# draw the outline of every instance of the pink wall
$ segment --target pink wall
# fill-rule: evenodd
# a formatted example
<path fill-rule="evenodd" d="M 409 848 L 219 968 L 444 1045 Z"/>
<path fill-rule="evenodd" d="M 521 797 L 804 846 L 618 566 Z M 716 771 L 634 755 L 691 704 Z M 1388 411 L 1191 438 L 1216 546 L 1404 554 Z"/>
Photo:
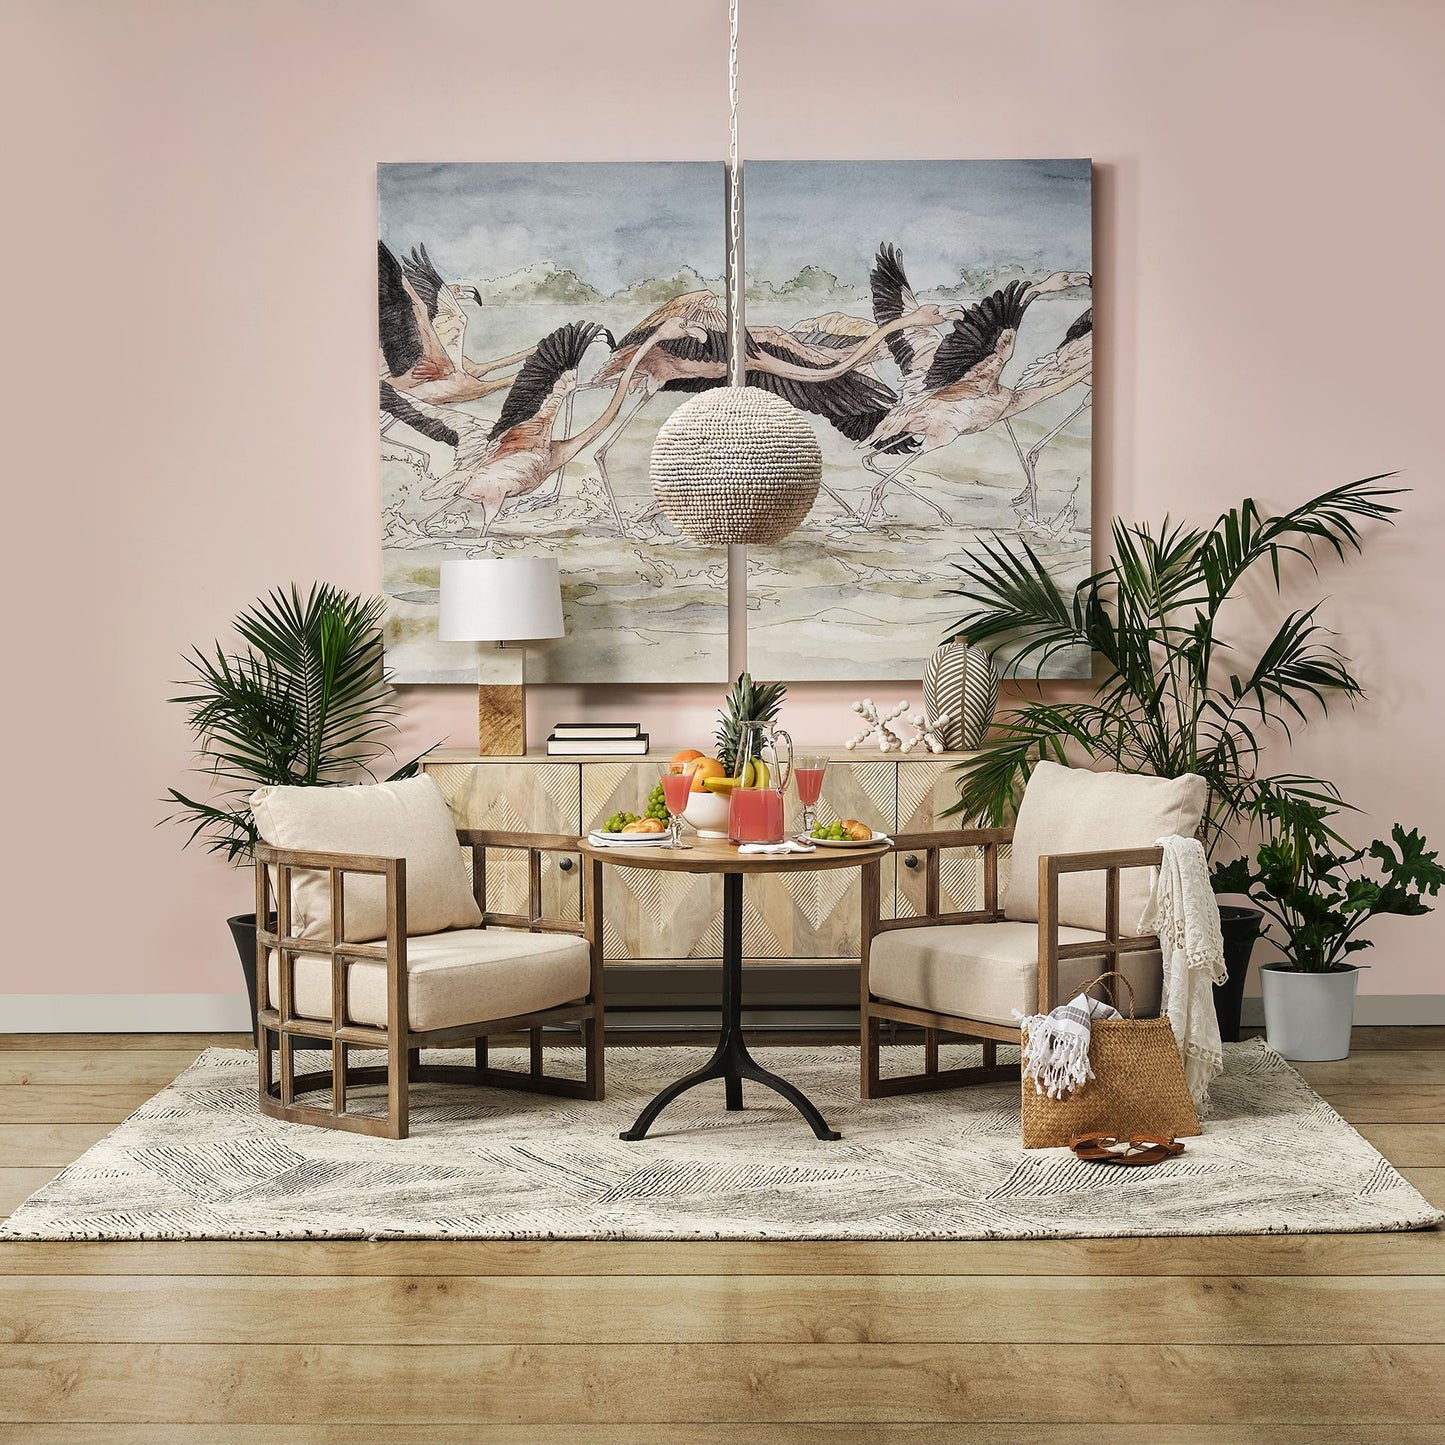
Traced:
<path fill-rule="evenodd" d="M 378 587 L 373 284 L 374 171 L 377 159 L 719 158 L 725 123 L 723 0 L 532 0 L 525 5 L 278 0 L 12 0 L 6 9 L 8 167 L 6 423 L 9 831 L 16 854 L 0 993 L 232 992 L 236 967 L 219 918 L 246 904 L 248 882 L 153 826 L 188 757 L 179 715 L 162 704 L 185 644 L 216 635 L 234 611 L 273 582 L 325 577 L 361 590 Z M 1312 731 L 1294 761 L 1331 774 L 1384 825 L 1398 815 L 1445 840 L 1445 792 L 1435 760 L 1445 699 L 1438 632 L 1445 597 L 1438 417 L 1445 293 L 1437 271 L 1445 206 L 1438 163 L 1445 9 L 1429 0 L 1232 0 L 1154 5 L 1137 0 L 1034 0 L 1028 7 L 940 0 L 756 0 L 746 8 L 744 153 L 760 158 L 1092 155 L 1098 161 L 1096 514 L 1208 516 L 1246 490 L 1278 504 L 1368 472 L 1397 467 L 1415 489 L 1405 523 L 1351 570 L 1326 569 L 1330 616 L 1371 688 L 1367 704 Z M 716 694 L 538 691 L 532 726 L 584 708 L 643 715 L 662 739 L 706 735 Z M 1445 922 L 1382 929 L 1366 991 L 1437 993 Z M 473 702 L 467 689 L 413 689 L 405 697 L 415 739 L 469 741 Z M 790 719 L 797 736 L 838 740 L 854 687 L 798 695 Z M 57 941 L 92 921 L 107 925 L 93 951 Z"/>

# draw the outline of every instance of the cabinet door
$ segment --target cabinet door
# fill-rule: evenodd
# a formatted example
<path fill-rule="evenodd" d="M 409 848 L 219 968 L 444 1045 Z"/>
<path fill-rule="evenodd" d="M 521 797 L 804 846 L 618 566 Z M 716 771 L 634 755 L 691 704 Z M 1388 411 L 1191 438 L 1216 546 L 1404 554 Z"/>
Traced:
<path fill-rule="evenodd" d="M 435 763 L 423 765 L 446 798 L 457 827 L 576 835 L 580 827 L 580 769 L 576 763 L 546 763 L 520 759 L 504 762 Z M 487 907 L 500 912 L 526 912 L 528 904 L 526 855 L 512 850 L 496 850 L 487 861 Z M 543 854 L 542 866 L 543 910 L 549 917 L 580 918 L 580 855 Z"/>
<path fill-rule="evenodd" d="M 746 888 L 744 943 L 746 957 L 776 959 L 858 959 L 860 944 L 861 912 L 860 869 L 841 869 L 749 878 Z M 887 758 L 867 757 L 833 761 L 828 764 L 817 814 L 822 822 L 851 817 L 889 834 L 896 828 L 897 763 Z M 893 916 L 894 869 L 884 866 L 882 916 Z M 786 802 L 786 826 L 790 833 L 801 828 L 801 807 L 791 787 Z"/>
<path fill-rule="evenodd" d="M 898 831 L 902 833 L 931 831 L 959 825 L 961 819 L 941 815 L 957 801 L 957 760 L 909 759 L 898 762 Z M 944 850 L 940 856 L 940 908 L 945 911 L 977 909 L 983 906 L 982 853 L 977 849 Z M 896 917 L 917 917 L 923 912 L 925 881 L 921 854 L 912 866 L 906 854 L 896 856 Z M 1009 848 L 1000 848 L 999 869 L 1001 895 L 1006 883 L 1009 867 Z"/>
<path fill-rule="evenodd" d="M 608 961 L 663 961 L 720 958 L 722 938 L 722 887 L 720 877 L 647 869 L 632 869 L 610 865 L 604 867 L 604 959 Z M 660 775 L 658 759 L 589 761 L 582 766 L 581 811 L 583 829 L 599 828 L 614 811 L 643 814 Z"/>

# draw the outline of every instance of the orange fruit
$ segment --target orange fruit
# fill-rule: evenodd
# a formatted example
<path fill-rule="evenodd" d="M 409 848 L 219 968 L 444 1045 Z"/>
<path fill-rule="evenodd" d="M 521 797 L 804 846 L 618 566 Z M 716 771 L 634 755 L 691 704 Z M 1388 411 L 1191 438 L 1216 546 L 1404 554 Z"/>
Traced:
<path fill-rule="evenodd" d="M 707 780 L 726 776 L 726 771 L 720 761 L 712 758 L 700 757 L 691 764 L 692 778 L 691 791 L 703 791 Z"/>
<path fill-rule="evenodd" d="M 673 755 L 670 761 L 674 771 L 690 770 L 682 766 L 703 758 L 704 754 L 694 749 L 684 749 Z"/>

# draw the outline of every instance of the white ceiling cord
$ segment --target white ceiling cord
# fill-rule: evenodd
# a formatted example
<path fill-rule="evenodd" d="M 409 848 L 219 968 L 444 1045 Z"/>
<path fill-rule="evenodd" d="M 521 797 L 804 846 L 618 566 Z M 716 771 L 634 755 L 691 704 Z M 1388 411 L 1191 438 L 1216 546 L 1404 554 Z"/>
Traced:
<path fill-rule="evenodd" d="M 729 0 L 729 233 L 728 276 L 730 289 L 729 322 L 729 384 L 740 387 L 744 381 L 743 313 L 745 289 L 741 261 L 741 225 L 742 203 L 741 167 L 738 136 L 738 56 L 739 0 Z"/>

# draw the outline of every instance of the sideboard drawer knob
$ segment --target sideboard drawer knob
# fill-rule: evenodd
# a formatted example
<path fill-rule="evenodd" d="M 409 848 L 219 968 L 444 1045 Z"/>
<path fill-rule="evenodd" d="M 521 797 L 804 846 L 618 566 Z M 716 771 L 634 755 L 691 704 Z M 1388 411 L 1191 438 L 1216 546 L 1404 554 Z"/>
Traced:
<path fill-rule="evenodd" d="M 558 865 L 561 872 L 566 873 L 570 873 L 576 865 L 575 860 L 569 856 L 563 856 L 560 860 Z"/>
<path fill-rule="evenodd" d="M 919 866 L 919 859 L 917 855 L 912 853 L 905 855 L 903 861 L 906 868 L 915 869 Z"/>

